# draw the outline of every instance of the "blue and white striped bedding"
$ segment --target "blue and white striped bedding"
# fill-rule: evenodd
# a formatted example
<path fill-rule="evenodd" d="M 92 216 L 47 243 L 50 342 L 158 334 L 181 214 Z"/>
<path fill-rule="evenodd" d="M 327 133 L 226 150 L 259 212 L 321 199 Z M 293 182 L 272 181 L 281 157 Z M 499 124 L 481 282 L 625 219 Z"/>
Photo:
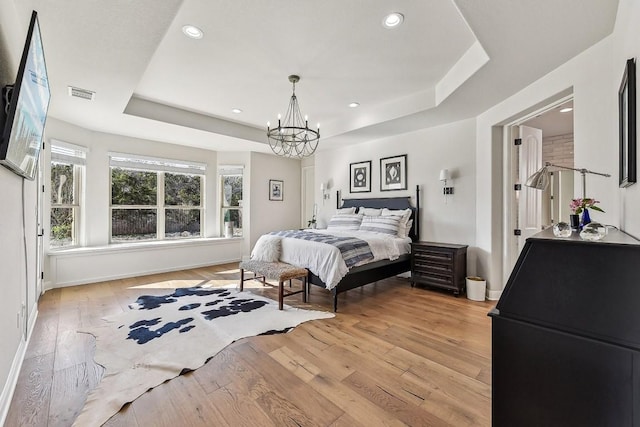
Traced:
<path fill-rule="evenodd" d="M 349 268 L 342 256 L 341 250 L 332 245 L 319 241 L 298 239 L 291 237 L 281 236 L 281 250 L 280 261 L 309 269 L 326 284 L 327 289 L 332 289 L 349 272 Z M 360 231 L 318 230 L 305 230 L 304 232 L 321 236 L 355 238 L 366 241 L 374 258 L 357 262 L 355 266 L 386 259 L 395 260 L 402 254 L 409 253 L 411 240 L 407 238 L 401 238 L 384 234 Z"/>
<path fill-rule="evenodd" d="M 332 235 L 316 233 L 315 232 L 296 230 L 290 230 L 286 231 L 278 231 L 270 233 L 270 235 L 313 241 L 332 245 L 339 249 L 347 267 L 350 268 L 364 261 L 369 261 L 374 258 L 368 243 L 364 240 L 353 237 L 340 237 Z"/>

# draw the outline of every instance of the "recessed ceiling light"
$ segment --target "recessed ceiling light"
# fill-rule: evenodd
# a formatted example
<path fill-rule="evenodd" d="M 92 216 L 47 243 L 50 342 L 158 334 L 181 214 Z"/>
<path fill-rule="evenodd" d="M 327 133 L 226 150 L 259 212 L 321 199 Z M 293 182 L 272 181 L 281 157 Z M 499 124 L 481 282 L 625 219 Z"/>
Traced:
<path fill-rule="evenodd" d="M 404 18 L 403 14 L 397 12 L 393 12 L 388 15 L 383 19 L 382 23 L 384 27 L 389 29 L 398 27 L 403 22 Z"/>
<path fill-rule="evenodd" d="M 184 25 L 182 28 L 183 33 L 188 37 L 195 39 L 201 39 L 203 36 L 203 31 L 197 27 L 196 27 L 192 25 Z"/>
<path fill-rule="evenodd" d="M 351 102 L 349 105 L 350 108 L 355 108 L 359 106 L 360 104 L 357 102 Z"/>
<path fill-rule="evenodd" d="M 565 108 L 564 108 L 560 110 L 558 110 L 562 113 L 564 113 L 572 111 L 574 109 L 571 107 L 567 107 Z"/>
<path fill-rule="evenodd" d="M 233 108 L 231 111 L 236 114 L 239 114 L 243 112 L 244 111 L 238 108 Z"/>

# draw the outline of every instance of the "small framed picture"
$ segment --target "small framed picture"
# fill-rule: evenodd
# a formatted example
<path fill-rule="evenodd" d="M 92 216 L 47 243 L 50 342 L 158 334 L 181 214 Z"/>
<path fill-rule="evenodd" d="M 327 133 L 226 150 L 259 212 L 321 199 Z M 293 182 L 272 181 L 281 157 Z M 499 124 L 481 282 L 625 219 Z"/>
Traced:
<path fill-rule="evenodd" d="M 350 165 L 350 193 L 371 192 L 371 161 L 362 161 L 364 162 L 352 163 Z"/>
<path fill-rule="evenodd" d="M 407 155 L 398 155 L 400 156 L 389 157 L 380 159 L 380 191 L 407 190 Z"/>
<path fill-rule="evenodd" d="M 269 200 L 278 201 L 283 201 L 283 181 L 281 180 L 269 180 Z"/>
<path fill-rule="evenodd" d="M 628 59 L 626 65 L 618 95 L 619 107 L 619 187 L 624 188 L 633 184 L 637 181 L 636 174 L 636 92 L 635 59 Z"/>

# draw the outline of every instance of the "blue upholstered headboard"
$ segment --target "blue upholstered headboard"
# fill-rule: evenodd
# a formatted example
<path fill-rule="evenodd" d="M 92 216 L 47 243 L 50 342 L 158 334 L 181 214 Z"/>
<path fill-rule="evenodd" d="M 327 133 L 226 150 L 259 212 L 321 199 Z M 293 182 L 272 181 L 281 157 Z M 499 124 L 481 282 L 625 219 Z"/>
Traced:
<path fill-rule="evenodd" d="M 395 210 L 401 210 L 409 208 L 412 210 L 411 219 L 413 219 L 413 226 L 408 236 L 414 241 L 419 240 L 419 216 L 419 188 L 417 185 L 416 192 L 416 205 L 415 207 L 411 205 L 410 197 L 371 198 L 364 198 L 342 199 L 342 203 L 341 208 L 356 207 L 379 208 L 385 208 Z"/>

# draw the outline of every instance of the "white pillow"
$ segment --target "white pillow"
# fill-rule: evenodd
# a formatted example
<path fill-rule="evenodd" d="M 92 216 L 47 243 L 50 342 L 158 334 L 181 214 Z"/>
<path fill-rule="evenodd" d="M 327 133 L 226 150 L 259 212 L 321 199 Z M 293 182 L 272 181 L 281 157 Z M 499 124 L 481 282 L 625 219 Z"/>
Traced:
<path fill-rule="evenodd" d="M 359 207 L 358 209 L 358 213 L 367 216 L 380 216 L 382 211 L 382 209 L 378 208 L 373 208 Z"/>
<path fill-rule="evenodd" d="M 327 227 L 327 230 L 358 230 L 362 221 L 363 215 L 353 214 L 337 214 L 331 218 Z"/>
<path fill-rule="evenodd" d="M 398 236 L 398 230 L 401 217 L 397 216 L 392 216 L 365 216 L 360 227 L 360 231 L 364 231 L 390 235 L 394 236 Z"/>
<path fill-rule="evenodd" d="M 405 228 L 403 231 L 399 226 L 399 231 L 398 233 L 399 237 L 403 237 L 404 238 L 409 237 L 413 224 L 413 220 L 411 218 L 407 223 Z"/>
<path fill-rule="evenodd" d="M 356 212 L 356 207 L 352 207 L 348 208 L 340 208 L 336 210 L 336 215 L 351 214 L 355 214 Z"/>
<path fill-rule="evenodd" d="M 255 245 L 251 255 L 251 259 L 264 262 L 275 262 L 279 261 L 281 250 L 281 237 L 273 235 L 263 235 L 258 240 Z"/>
<path fill-rule="evenodd" d="M 408 224 L 412 211 L 410 208 L 402 210 L 391 210 L 384 207 L 382 211 L 382 216 L 393 216 L 400 217 L 398 237 L 407 237 L 410 229 L 411 228 Z"/>

